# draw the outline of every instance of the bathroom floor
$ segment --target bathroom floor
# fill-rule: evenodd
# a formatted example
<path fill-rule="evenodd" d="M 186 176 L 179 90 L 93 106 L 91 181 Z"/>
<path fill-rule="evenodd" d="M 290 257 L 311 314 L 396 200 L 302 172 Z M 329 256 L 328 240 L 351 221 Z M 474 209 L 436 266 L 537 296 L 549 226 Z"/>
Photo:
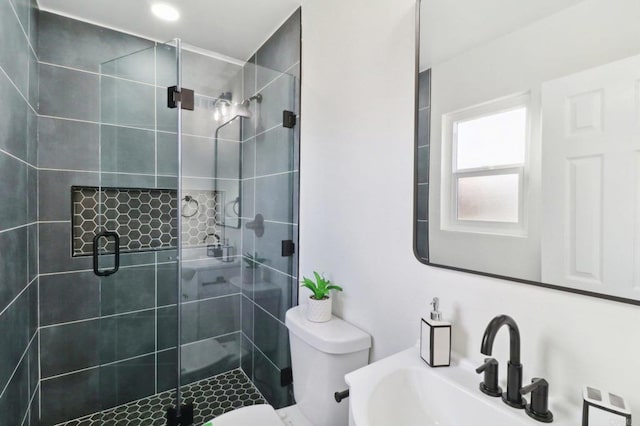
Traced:
<path fill-rule="evenodd" d="M 240 407 L 258 404 L 265 404 L 266 400 L 241 369 L 237 369 L 184 386 L 182 396 L 185 401 L 193 400 L 194 404 L 194 425 L 198 426 L 217 416 Z M 174 402 L 175 391 L 167 391 L 152 396 L 60 424 L 57 426 L 162 426 L 166 425 L 165 412 L 166 408 Z"/>

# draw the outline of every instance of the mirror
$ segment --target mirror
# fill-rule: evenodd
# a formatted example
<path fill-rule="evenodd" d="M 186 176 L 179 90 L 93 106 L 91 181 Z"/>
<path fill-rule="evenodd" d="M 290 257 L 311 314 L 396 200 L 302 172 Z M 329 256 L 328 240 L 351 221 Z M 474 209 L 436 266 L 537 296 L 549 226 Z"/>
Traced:
<path fill-rule="evenodd" d="M 416 143 L 416 255 L 424 263 L 500 277 L 627 302 L 640 304 L 640 3 L 635 0 L 550 0 L 528 1 L 500 0 L 422 0 L 419 4 L 420 29 Z"/>

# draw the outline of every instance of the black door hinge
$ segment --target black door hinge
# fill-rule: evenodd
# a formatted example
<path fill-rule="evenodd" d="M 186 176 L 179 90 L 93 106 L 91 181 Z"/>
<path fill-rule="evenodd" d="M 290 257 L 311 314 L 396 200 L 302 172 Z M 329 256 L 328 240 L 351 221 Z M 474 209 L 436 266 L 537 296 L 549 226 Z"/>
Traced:
<path fill-rule="evenodd" d="M 289 385 L 294 382 L 293 381 L 292 368 L 290 367 L 285 367 L 287 368 L 283 368 L 280 372 L 280 383 L 282 387 Z"/>
<path fill-rule="evenodd" d="M 172 86 L 167 88 L 167 102 L 168 108 L 172 109 L 177 108 L 177 103 L 181 101 L 181 109 L 193 111 L 195 102 L 194 101 L 195 94 L 193 90 L 184 88 L 178 91 L 177 86 Z"/>
<path fill-rule="evenodd" d="M 281 251 L 281 256 L 284 257 L 288 257 L 292 256 L 295 252 L 295 243 L 291 240 L 282 240 Z"/>
<path fill-rule="evenodd" d="M 285 110 L 283 112 L 283 127 L 288 128 L 293 128 L 296 124 L 296 115 L 294 112 Z"/>

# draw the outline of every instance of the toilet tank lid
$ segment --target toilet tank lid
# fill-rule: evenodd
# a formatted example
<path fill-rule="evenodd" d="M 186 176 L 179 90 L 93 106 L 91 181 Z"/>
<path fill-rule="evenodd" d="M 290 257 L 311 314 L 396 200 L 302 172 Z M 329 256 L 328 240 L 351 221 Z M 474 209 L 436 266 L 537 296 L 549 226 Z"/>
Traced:
<path fill-rule="evenodd" d="M 338 317 L 332 316 L 331 320 L 323 323 L 318 323 L 307 320 L 305 313 L 305 308 L 297 306 L 288 310 L 286 314 L 285 322 L 289 332 L 295 335 L 313 347 L 323 352 L 333 354 L 344 354 L 356 352 L 371 348 L 371 339 L 370 335 Z"/>

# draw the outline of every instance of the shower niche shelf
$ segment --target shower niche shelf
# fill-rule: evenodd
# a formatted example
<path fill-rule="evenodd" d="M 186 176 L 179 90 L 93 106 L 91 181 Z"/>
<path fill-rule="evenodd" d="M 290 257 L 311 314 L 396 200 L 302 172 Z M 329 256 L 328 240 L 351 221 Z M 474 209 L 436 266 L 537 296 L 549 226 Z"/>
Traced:
<path fill-rule="evenodd" d="M 102 187 L 86 186 L 71 186 L 72 252 L 73 257 L 92 255 L 93 238 L 100 231 L 110 231 L 118 233 L 120 237 L 120 250 L 124 253 L 177 248 L 177 193 L 176 189 Z M 183 190 L 185 196 L 189 195 L 191 207 L 197 206 L 194 212 L 188 217 L 182 217 L 183 246 L 201 246 L 208 235 L 216 234 L 220 221 L 221 192 L 202 190 Z M 110 252 L 112 248 L 108 247 L 103 248 Z"/>

